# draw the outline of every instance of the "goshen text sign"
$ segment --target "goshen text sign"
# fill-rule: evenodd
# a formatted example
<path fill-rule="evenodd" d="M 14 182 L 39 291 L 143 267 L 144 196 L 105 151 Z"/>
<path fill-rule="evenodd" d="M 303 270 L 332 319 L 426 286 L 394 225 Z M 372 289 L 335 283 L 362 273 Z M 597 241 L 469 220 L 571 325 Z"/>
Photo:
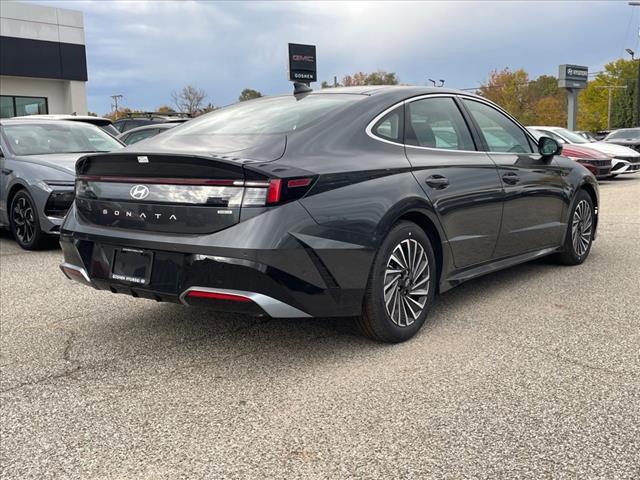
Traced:
<path fill-rule="evenodd" d="M 292 44 L 288 44 L 289 56 L 289 77 L 291 81 L 308 83 L 317 81 L 316 60 L 316 49 L 315 45 Z"/>

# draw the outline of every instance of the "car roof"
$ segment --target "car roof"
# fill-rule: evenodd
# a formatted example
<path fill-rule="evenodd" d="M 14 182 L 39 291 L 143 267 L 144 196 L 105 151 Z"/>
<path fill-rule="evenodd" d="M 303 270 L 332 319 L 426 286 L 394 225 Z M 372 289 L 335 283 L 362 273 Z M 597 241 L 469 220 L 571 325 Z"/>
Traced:
<path fill-rule="evenodd" d="M 441 87 L 412 86 L 410 85 L 368 85 L 366 86 L 340 87 L 325 88 L 311 91 L 310 94 L 347 94 L 376 95 L 391 95 L 401 93 L 410 96 L 416 95 L 437 93 L 475 95 L 465 91 Z"/>
<path fill-rule="evenodd" d="M 18 119 L 12 118 L 8 119 L 0 119 L 0 125 L 14 125 L 35 124 L 42 125 L 47 124 L 51 124 L 53 120 L 51 119 L 38 119 L 22 118 Z M 85 125 L 89 125 L 94 127 L 99 128 L 98 126 L 87 122 L 83 122 L 63 120 L 55 120 L 55 124 L 61 124 L 72 125 L 77 126 L 79 123 Z"/>
<path fill-rule="evenodd" d="M 127 135 L 133 132 L 148 130 L 153 129 L 164 129 L 175 128 L 181 124 L 178 122 L 168 122 L 166 123 L 154 123 L 133 128 L 122 133 L 119 137 Z"/>
<path fill-rule="evenodd" d="M 78 121 L 102 126 L 112 124 L 112 121 L 108 118 L 85 115 L 57 114 L 34 114 L 36 115 L 31 115 L 12 117 L 14 119 L 24 120 L 28 119 L 51 120 L 63 120 Z"/>
<path fill-rule="evenodd" d="M 527 126 L 527 128 L 537 129 L 556 130 L 560 129 L 564 129 L 564 127 L 548 126 Z"/>

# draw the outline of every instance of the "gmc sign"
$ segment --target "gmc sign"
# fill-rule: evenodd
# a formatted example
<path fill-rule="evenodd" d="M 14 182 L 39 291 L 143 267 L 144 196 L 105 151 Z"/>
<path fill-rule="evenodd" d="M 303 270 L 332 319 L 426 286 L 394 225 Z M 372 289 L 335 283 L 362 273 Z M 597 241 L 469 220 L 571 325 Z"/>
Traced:
<path fill-rule="evenodd" d="M 316 49 L 315 45 L 305 45 L 288 43 L 289 61 L 289 78 L 291 81 L 308 83 L 317 81 L 316 62 Z"/>

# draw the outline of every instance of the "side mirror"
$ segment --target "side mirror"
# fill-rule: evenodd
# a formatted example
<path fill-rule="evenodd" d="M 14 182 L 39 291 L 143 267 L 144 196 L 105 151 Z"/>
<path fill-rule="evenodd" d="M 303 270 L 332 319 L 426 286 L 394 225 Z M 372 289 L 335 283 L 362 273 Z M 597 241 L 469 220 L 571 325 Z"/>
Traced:
<path fill-rule="evenodd" d="M 548 137 L 543 136 L 539 138 L 538 142 L 538 146 L 539 152 L 543 157 L 549 157 L 558 155 L 562 152 L 562 147 L 555 139 Z"/>

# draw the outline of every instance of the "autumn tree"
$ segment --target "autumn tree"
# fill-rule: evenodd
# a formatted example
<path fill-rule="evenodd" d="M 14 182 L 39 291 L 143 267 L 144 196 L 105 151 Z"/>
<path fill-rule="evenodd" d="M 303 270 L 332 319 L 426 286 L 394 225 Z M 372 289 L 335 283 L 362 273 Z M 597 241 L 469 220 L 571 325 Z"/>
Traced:
<path fill-rule="evenodd" d="M 179 112 L 185 112 L 196 116 L 200 111 L 207 96 L 206 92 L 203 90 L 190 85 L 184 87 L 178 92 L 174 91 L 171 93 L 171 97 L 174 104 Z"/>
<path fill-rule="evenodd" d="M 172 107 L 165 105 L 160 105 L 156 110 L 157 112 L 162 113 L 175 113 L 175 109 L 172 108 Z"/>
<path fill-rule="evenodd" d="M 528 73 L 522 69 L 512 71 L 508 68 L 499 71 L 495 70 L 491 72 L 486 83 L 482 84 L 478 93 L 484 97 L 496 103 L 502 107 L 522 123 L 526 125 L 533 123 L 534 117 L 530 103 L 529 80 Z"/>
<path fill-rule="evenodd" d="M 253 89 L 245 88 L 241 93 L 238 99 L 240 102 L 262 97 L 262 93 L 258 91 Z"/>
<path fill-rule="evenodd" d="M 611 116 L 611 128 L 634 127 L 633 115 L 636 90 L 637 62 L 630 60 L 619 59 L 605 65 L 604 71 L 597 74 L 579 96 L 578 127 L 585 130 L 594 131 L 606 129 L 608 121 L 608 106 L 609 86 L 624 87 L 612 89 Z"/>
<path fill-rule="evenodd" d="M 372 73 L 357 72 L 356 74 L 344 76 L 340 85 L 347 86 L 379 85 L 396 85 L 400 82 L 396 74 L 397 73 L 380 70 Z"/>

